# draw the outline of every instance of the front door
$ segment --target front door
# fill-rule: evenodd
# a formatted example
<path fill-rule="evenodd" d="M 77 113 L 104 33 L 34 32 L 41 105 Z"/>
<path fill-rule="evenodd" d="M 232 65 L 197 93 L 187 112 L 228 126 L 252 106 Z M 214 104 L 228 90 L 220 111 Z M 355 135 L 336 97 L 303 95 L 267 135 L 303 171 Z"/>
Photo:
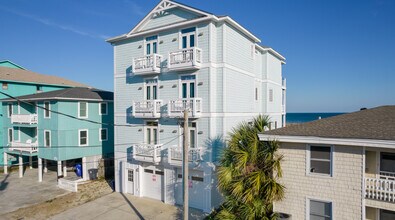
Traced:
<path fill-rule="evenodd" d="M 132 169 L 127 169 L 127 185 L 126 183 L 127 188 L 127 192 L 131 194 L 134 194 L 134 170 Z"/>

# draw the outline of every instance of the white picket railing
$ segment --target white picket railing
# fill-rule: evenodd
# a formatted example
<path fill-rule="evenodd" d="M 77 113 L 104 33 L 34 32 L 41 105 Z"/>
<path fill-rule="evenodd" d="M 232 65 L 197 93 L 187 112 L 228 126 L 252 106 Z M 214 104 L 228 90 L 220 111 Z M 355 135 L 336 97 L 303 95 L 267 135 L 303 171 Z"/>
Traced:
<path fill-rule="evenodd" d="M 144 161 L 157 163 L 161 161 L 161 156 L 162 146 L 161 144 L 157 145 L 141 144 L 136 144 L 138 145 L 133 145 L 133 157 L 134 159 Z"/>
<path fill-rule="evenodd" d="M 133 60 L 132 72 L 136 75 L 152 74 L 156 73 L 156 74 L 160 73 L 161 68 L 162 56 L 158 54 L 151 54 L 153 55 L 148 55 L 143 57 L 135 58 Z"/>
<path fill-rule="evenodd" d="M 172 146 L 174 147 L 169 148 L 169 156 L 168 154 L 169 163 L 175 163 L 180 164 L 182 161 L 183 150 L 181 147 L 177 146 Z M 196 162 L 201 160 L 201 149 L 199 148 L 190 148 L 188 151 L 188 161 L 191 162 Z"/>
<path fill-rule="evenodd" d="M 378 172 L 380 173 L 380 179 L 393 180 L 395 181 L 395 173 L 393 172 L 383 171 Z"/>
<path fill-rule="evenodd" d="M 183 114 L 184 110 L 188 109 L 189 115 L 189 117 L 194 118 L 200 117 L 202 112 L 202 99 L 200 98 L 189 98 L 191 99 L 186 99 L 170 100 L 168 106 L 168 116 L 171 117 L 183 117 Z"/>
<path fill-rule="evenodd" d="M 11 115 L 11 123 L 14 124 L 37 124 L 38 122 L 38 115 L 36 114 L 15 114 Z"/>
<path fill-rule="evenodd" d="M 37 142 L 31 143 L 25 143 L 14 141 L 10 143 L 9 150 L 12 151 L 19 151 L 23 152 L 32 153 L 38 152 L 38 144 Z"/>
<path fill-rule="evenodd" d="M 198 69 L 201 67 L 202 61 L 202 50 L 199 48 L 193 47 L 195 48 L 188 48 L 177 51 L 171 52 L 169 53 L 168 64 L 168 69 L 171 70 L 181 70 L 194 69 Z"/>
<path fill-rule="evenodd" d="M 371 199 L 384 201 L 389 202 L 395 202 L 395 181 L 393 180 L 382 179 L 376 178 L 365 178 L 365 197 Z"/>
<path fill-rule="evenodd" d="M 133 105 L 132 114 L 134 117 L 143 118 L 160 118 L 161 114 L 161 112 L 162 100 L 146 100 L 144 101 L 139 101 L 133 102 Z"/>

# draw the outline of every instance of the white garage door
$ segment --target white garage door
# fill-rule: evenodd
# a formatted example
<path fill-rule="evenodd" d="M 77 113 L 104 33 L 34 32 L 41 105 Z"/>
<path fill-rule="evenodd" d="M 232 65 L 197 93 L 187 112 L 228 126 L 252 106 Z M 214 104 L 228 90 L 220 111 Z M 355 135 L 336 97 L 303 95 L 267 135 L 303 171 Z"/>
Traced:
<path fill-rule="evenodd" d="M 189 194 L 189 206 L 195 208 L 203 210 L 204 208 L 206 197 L 204 181 L 204 176 L 202 171 L 191 171 L 190 169 L 189 174 L 188 182 Z M 182 178 L 182 169 L 177 169 L 177 177 L 175 194 L 176 203 L 180 205 L 184 204 L 183 203 Z"/>
<path fill-rule="evenodd" d="M 164 173 L 163 169 L 152 166 L 148 167 L 143 168 L 143 179 L 142 184 L 143 192 L 143 196 L 163 201 L 163 195 L 162 184 L 164 183 L 163 178 L 164 180 Z"/>

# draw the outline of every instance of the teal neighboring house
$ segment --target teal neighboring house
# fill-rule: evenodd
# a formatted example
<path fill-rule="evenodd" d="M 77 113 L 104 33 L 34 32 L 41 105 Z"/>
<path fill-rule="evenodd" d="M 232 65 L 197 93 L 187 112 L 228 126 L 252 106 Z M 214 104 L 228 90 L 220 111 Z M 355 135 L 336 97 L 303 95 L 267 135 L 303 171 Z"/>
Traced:
<path fill-rule="evenodd" d="M 29 162 L 31 166 L 33 161 L 37 161 L 38 165 L 39 181 L 42 181 L 43 171 L 47 172 L 48 163 L 57 166 L 58 176 L 67 176 L 67 169 L 78 163 L 82 164 L 82 172 L 84 181 L 98 176 L 92 171 L 97 172 L 100 159 L 105 158 L 113 158 L 114 153 L 113 104 L 113 93 L 92 88 L 82 87 L 74 87 L 59 90 L 16 97 L 17 100 L 10 98 L 1 100 L 3 109 L 3 145 L 8 146 L 4 152 L 4 161 L 10 156 L 18 157 L 20 169 L 20 177 L 23 177 L 23 164 Z M 4 171 L 7 172 L 7 166 L 4 166 Z M 22 161 L 27 157 L 30 161 Z"/>
<path fill-rule="evenodd" d="M 55 76 L 41 74 L 37 73 L 27 70 L 21 66 L 10 61 L 6 60 L 4 61 L 0 61 L 0 80 L 1 86 L 0 91 L 12 96 L 19 96 L 39 93 L 74 87 L 88 87 L 86 85 L 76 82 L 59 77 Z M 2 146 L 0 149 L 0 158 L 1 164 L 4 162 L 3 157 L 3 148 L 6 146 Z M 4 138 L 3 130 L 4 129 L 0 129 L 0 143 L 4 143 L 3 136 Z M 0 115 L 0 128 L 3 128 L 3 119 L 4 115 Z M 10 164 L 16 159 L 10 156 L 6 162 Z M 0 94 L 0 99 L 9 98 L 5 94 Z M 0 110 L 2 113 L 3 111 L 1 108 Z M 0 109 L 2 106 L 0 104 Z"/>

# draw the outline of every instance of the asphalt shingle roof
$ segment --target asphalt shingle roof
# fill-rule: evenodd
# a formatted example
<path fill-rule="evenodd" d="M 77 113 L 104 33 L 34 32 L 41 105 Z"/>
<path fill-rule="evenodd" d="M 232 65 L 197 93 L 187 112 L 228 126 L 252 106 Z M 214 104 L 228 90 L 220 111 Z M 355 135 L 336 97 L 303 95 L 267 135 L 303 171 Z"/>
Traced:
<path fill-rule="evenodd" d="M 40 74 L 32 71 L 6 67 L 0 67 L 0 81 L 12 81 L 30 83 L 45 84 L 54 85 L 58 85 L 76 87 L 88 87 L 88 86 L 81 83 L 76 82 L 59 77 L 56 76 Z"/>
<path fill-rule="evenodd" d="M 27 95 L 16 97 L 20 100 L 26 101 L 39 100 L 82 100 L 101 101 L 105 100 L 109 101 L 113 100 L 113 92 L 106 91 L 93 88 L 79 87 L 74 87 L 72 88 L 68 88 L 54 91 L 38 93 L 30 95 Z M 7 98 L 0 101 L 17 101 L 11 98 Z"/>
<path fill-rule="evenodd" d="M 265 132 L 265 134 L 270 135 L 299 136 L 311 136 L 329 138 L 340 138 L 363 139 L 390 140 L 395 140 L 395 106 L 383 106 L 374 108 L 336 116 L 306 123 L 292 125 L 282 128 Z"/>

